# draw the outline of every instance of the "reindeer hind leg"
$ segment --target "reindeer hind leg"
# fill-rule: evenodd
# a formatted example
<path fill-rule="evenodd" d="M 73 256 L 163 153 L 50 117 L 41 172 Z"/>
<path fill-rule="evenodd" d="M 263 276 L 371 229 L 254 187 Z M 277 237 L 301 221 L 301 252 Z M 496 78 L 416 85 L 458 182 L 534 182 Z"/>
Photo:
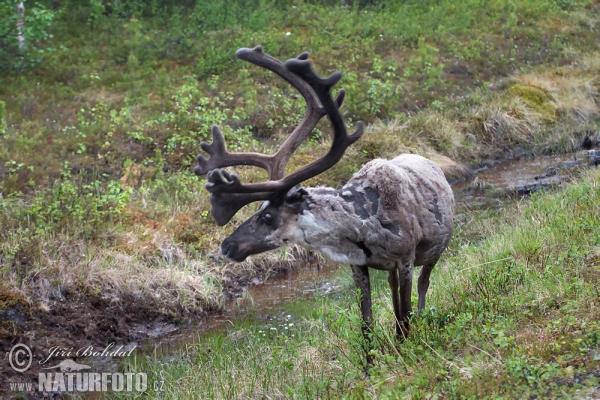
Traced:
<path fill-rule="evenodd" d="M 418 280 L 418 310 L 420 314 L 425 306 L 426 298 L 426 294 L 429 287 L 430 281 L 430 275 L 437 261 L 432 263 L 423 266 L 421 273 Z"/>
<path fill-rule="evenodd" d="M 390 286 L 393 306 L 395 318 L 396 336 L 399 340 L 403 338 L 403 333 L 401 325 L 401 308 L 399 294 L 399 285 L 398 270 L 394 269 L 388 272 L 388 282 Z"/>
<path fill-rule="evenodd" d="M 407 336 L 409 329 L 409 318 L 412 311 L 411 298 L 414 261 L 411 261 L 406 267 L 399 270 L 400 317 L 400 322 L 403 336 Z"/>

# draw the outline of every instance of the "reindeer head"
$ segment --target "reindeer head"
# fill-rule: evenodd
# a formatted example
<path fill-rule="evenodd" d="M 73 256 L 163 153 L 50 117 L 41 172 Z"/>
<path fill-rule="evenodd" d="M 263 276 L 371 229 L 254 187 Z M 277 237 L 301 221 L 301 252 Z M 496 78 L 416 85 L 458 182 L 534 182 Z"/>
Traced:
<path fill-rule="evenodd" d="M 224 225 L 245 205 L 255 201 L 265 201 L 259 211 L 241 225 L 221 245 L 221 254 L 235 261 L 243 261 L 247 256 L 277 248 L 289 240 L 284 233 L 292 228 L 294 217 L 302 213 L 307 193 L 296 185 L 329 169 L 339 161 L 348 147 L 362 136 L 364 125 L 359 120 L 355 134 L 348 135 L 339 109 L 345 96 L 345 90 L 341 89 L 336 99 L 331 98 L 331 88 L 341 79 L 341 72 L 337 71 L 325 79 L 319 77 L 311 67 L 307 52 L 284 63 L 263 52 L 262 46 L 253 49 L 241 48 L 236 53 L 237 57 L 274 72 L 295 87 L 306 100 L 307 106 L 305 117 L 274 155 L 254 153 L 230 153 L 226 151 L 222 133 L 216 125 L 212 127 L 213 143 L 201 142 L 201 148 L 209 154 L 210 158 L 199 155 L 195 173 L 199 175 L 208 174 L 206 188 L 210 193 L 211 213 L 219 226 Z M 330 150 L 321 158 L 286 176 L 285 167 L 292 154 L 307 137 L 319 121 L 326 114 L 333 126 L 334 136 Z M 236 165 L 251 165 L 265 169 L 269 177 L 267 182 L 243 184 L 237 176 L 221 168 Z"/>

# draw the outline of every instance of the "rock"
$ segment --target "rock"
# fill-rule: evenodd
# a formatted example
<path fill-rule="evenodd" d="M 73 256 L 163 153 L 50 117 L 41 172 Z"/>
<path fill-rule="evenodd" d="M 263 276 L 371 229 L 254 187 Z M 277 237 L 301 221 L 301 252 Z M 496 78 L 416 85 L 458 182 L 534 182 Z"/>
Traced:
<path fill-rule="evenodd" d="M 526 196 L 539 191 L 549 189 L 557 186 L 558 182 L 548 182 L 544 183 L 533 183 L 524 185 L 516 186 L 509 190 L 509 194 L 520 196 Z"/>
<path fill-rule="evenodd" d="M 600 150 L 594 150 L 589 152 L 589 164 L 590 166 L 594 166 L 596 167 L 600 165 Z"/>
<path fill-rule="evenodd" d="M 586 135 L 583 139 L 580 145 L 582 149 L 588 150 L 593 148 L 595 143 L 594 137 L 589 135 Z"/>

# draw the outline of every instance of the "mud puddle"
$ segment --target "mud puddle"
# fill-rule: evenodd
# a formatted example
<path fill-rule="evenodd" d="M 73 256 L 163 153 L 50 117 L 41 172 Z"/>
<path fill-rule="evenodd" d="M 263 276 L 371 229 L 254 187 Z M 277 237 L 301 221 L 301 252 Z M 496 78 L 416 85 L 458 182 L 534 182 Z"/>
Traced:
<path fill-rule="evenodd" d="M 298 267 L 285 274 L 269 278 L 262 283 L 248 288 L 240 297 L 232 300 L 224 311 L 198 322 L 195 326 L 182 329 L 176 333 L 160 338 L 151 346 L 145 346 L 145 352 L 151 351 L 154 356 L 168 359 L 170 355 L 187 345 L 200 342 L 207 335 L 222 333 L 226 334 L 241 325 L 249 325 L 258 326 L 268 330 L 285 323 L 291 323 L 299 317 L 289 309 L 290 304 L 306 302 L 321 296 L 330 295 L 340 289 L 340 282 L 336 276 L 338 271 L 345 267 L 325 262 L 308 264 L 304 267 Z"/>

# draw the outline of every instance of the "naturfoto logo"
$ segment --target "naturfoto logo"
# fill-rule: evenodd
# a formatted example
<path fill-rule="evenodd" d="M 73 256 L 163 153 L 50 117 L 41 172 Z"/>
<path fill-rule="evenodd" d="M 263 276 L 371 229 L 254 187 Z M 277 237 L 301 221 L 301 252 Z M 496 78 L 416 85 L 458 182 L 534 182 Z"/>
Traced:
<path fill-rule="evenodd" d="M 129 391 L 145 392 L 148 388 L 148 379 L 146 373 L 94 372 L 88 372 L 92 367 L 83 363 L 79 363 L 69 357 L 125 357 L 130 356 L 137 346 L 127 350 L 122 346 L 117 346 L 112 343 L 104 348 L 96 348 L 89 346 L 76 349 L 72 348 L 54 347 L 49 349 L 48 356 L 39 362 L 41 370 L 56 370 L 49 372 L 39 372 L 38 377 L 38 385 L 37 390 L 41 392 L 103 392 L 112 391 L 116 392 Z M 9 364 L 14 371 L 21 373 L 26 371 L 32 366 L 33 356 L 31 349 L 23 343 L 19 343 L 10 350 L 9 357 Z M 34 383 L 15 382 L 10 385 L 12 391 L 35 391 Z M 154 382 L 153 389 L 161 392 L 164 382 Z M 61 360 L 50 361 L 56 358 L 65 358 Z"/>

